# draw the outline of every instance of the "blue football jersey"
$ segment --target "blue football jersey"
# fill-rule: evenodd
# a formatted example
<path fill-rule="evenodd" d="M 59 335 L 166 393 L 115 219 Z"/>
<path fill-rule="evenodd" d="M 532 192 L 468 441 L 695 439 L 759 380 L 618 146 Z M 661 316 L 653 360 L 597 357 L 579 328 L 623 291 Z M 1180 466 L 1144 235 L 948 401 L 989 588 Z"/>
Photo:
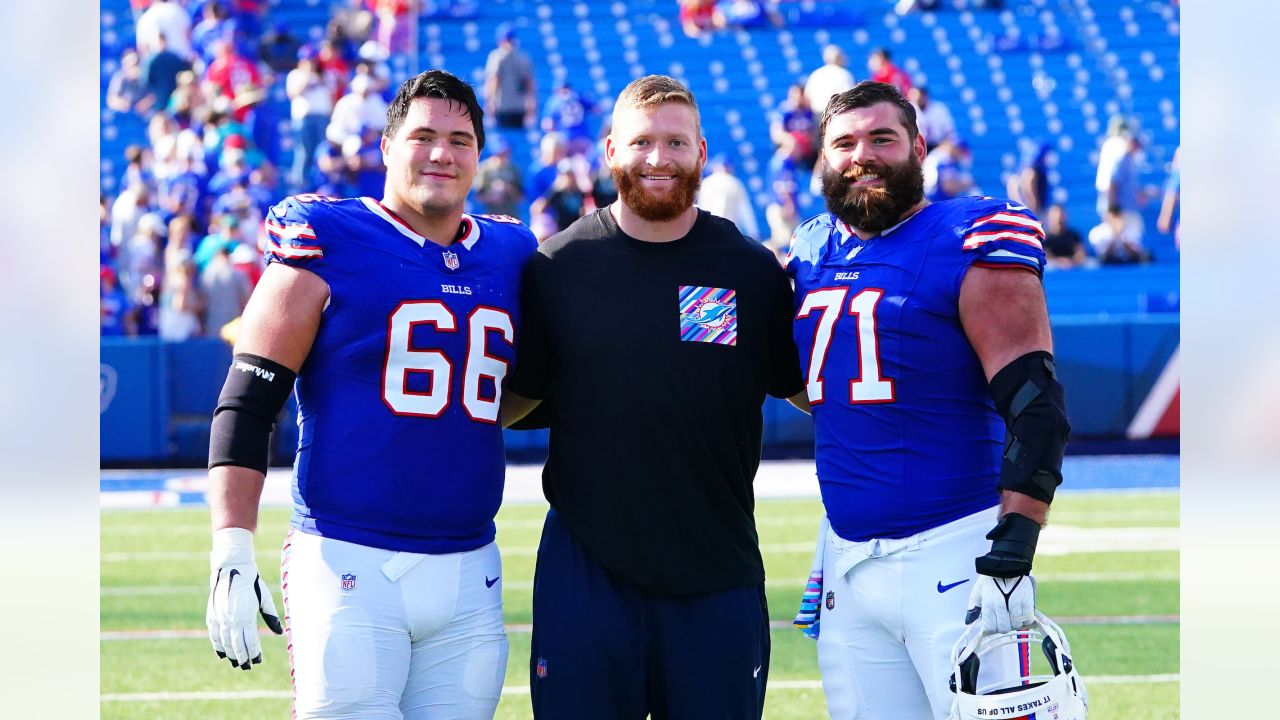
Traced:
<path fill-rule="evenodd" d="M 296 381 L 300 434 L 293 475 L 294 527 L 306 532 L 383 549 L 425 553 L 450 553 L 474 549 L 491 543 L 504 480 L 504 446 L 498 415 L 502 383 L 515 359 L 520 269 L 537 245 L 528 229 L 511 218 L 464 215 L 458 240 L 444 248 L 419 235 L 371 197 L 340 200 L 301 194 L 273 206 L 266 221 L 269 260 L 316 273 L 331 290 L 316 338 Z"/>
<path fill-rule="evenodd" d="M 989 394 L 983 369 L 960 324 L 958 305 L 961 282 L 971 265 L 1028 269 L 1040 273 L 1044 267 L 1043 231 L 1031 211 L 1000 199 L 968 197 L 928 205 L 911 217 L 865 242 L 828 212 L 798 226 L 786 265 L 795 283 L 795 337 L 801 356 L 816 429 L 816 467 L 825 508 L 836 533 L 849 541 L 906 537 L 996 505 L 1005 427 Z"/>

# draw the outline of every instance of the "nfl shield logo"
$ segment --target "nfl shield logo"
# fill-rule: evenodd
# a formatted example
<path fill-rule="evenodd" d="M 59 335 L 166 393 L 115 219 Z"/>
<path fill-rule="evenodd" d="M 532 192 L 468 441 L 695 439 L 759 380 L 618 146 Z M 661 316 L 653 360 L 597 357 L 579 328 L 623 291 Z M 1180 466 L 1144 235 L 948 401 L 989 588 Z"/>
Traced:
<path fill-rule="evenodd" d="M 536 670 L 536 674 L 538 678 L 543 678 L 547 677 L 547 663 L 545 658 L 539 657 L 537 661 Z"/>
<path fill-rule="evenodd" d="M 356 576 L 353 574 L 343 574 L 341 577 L 341 589 L 344 591 L 350 591 L 355 589 L 356 585 Z"/>
<path fill-rule="evenodd" d="M 443 253 L 443 258 L 445 266 L 450 270 L 457 270 L 460 266 L 459 257 L 454 251 L 445 250 Z"/>
<path fill-rule="evenodd" d="M 835 603 L 835 595 L 834 591 L 830 591 L 826 593 L 825 606 L 827 610 L 833 610 Z"/>

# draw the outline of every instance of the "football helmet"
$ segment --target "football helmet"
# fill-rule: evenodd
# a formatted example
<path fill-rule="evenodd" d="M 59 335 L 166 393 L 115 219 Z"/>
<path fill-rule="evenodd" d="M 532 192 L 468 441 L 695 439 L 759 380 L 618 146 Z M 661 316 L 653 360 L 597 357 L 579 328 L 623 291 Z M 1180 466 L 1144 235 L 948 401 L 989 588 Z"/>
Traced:
<path fill-rule="evenodd" d="M 955 694 L 950 720 L 1010 720 L 1016 718 L 1033 718 L 1037 720 L 1085 720 L 1087 713 L 1087 694 L 1071 656 L 1070 647 L 1061 629 L 1041 612 L 1035 611 L 1033 623 L 1025 629 L 1002 633 L 985 633 L 980 622 L 970 625 L 953 648 L 951 656 L 953 669 L 951 688 Z M 995 662 L 994 652 L 1005 648 L 1016 648 L 1024 669 L 1019 675 L 980 685 L 978 678 L 981 662 Z M 1048 672 L 1039 673 L 1034 669 L 1032 653 L 1033 645 L 1039 645 L 1048 664 Z"/>

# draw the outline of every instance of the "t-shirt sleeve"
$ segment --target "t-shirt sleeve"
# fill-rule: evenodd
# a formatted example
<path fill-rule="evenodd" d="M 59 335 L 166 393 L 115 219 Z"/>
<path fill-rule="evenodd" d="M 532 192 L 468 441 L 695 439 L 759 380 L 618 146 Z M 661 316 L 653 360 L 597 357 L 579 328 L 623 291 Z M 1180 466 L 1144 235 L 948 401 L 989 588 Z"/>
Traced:
<path fill-rule="evenodd" d="M 548 257 L 540 253 L 534 253 L 522 269 L 520 300 L 522 322 L 516 345 L 516 362 L 514 370 L 507 383 L 507 389 L 526 398 L 540 400 L 545 399 L 549 393 L 551 381 L 551 345 L 549 322 L 546 311 L 544 283 L 551 261 Z"/>
<path fill-rule="evenodd" d="M 779 267 L 772 272 L 774 285 L 769 312 L 768 325 L 770 356 L 770 374 L 767 387 L 768 394 L 778 398 L 788 398 L 804 390 L 804 382 L 800 364 L 799 351 L 794 341 L 793 328 L 794 300 L 790 281 L 783 269 Z"/>
<path fill-rule="evenodd" d="M 324 265 L 324 247 L 312 222 L 314 208 L 312 203 L 300 200 L 294 195 L 281 201 L 270 209 L 264 223 L 268 242 L 265 249 L 265 258 L 268 263 L 278 263 L 315 272 L 320 267 Z"/>
<path fill-rule="evenodd" d="M 962 247 L 965 257 L 964 268 L 974 265 L 997 268 L 1022 268 L 1041 274 L 1045 265 L 1044 232 L 1039 220 L 1029 209 L 1002 201 L 998 201 L 979 208 L 978 216 L 967 224 L 962 233 Z"/>

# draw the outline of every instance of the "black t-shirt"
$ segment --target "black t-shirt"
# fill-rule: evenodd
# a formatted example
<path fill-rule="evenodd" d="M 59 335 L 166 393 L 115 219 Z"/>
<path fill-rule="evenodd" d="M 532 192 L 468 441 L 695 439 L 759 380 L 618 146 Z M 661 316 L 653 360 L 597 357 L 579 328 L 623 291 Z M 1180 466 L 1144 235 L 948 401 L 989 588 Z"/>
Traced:
<path fill-rule="evenodd" d="M 764 394 L 786 398 L 804 389 L 798 356 L 791 334 L 792 294 L 785 273 L 768 250 L 744 237 L 731 222 L 702 211 L 686 237 L 663 243 L 643 242 L 623 234 L 607 208 L 585 217 L 544 243 L 525 268 L 522 301 L 524 322 L 509 390 L 529 398 L 548 399 L 549 457 L 543 473 L 544 492 L 578 541 L 611 572 L 649 596 L 673 597 L 715 592 L 763 582 L 764 574 L 753 517 L 753 481 L 760 461 Z"/>
<path fill-rule="evenodd" d="M 1081 237 L 1074 229 L 1066 228 L 1059 234 L 1046 233 L 1044 249 L 1048 257 L 1064 257 L 1069 258 L 1075 255 L 1077 247 L 1082 245 Z"/>

